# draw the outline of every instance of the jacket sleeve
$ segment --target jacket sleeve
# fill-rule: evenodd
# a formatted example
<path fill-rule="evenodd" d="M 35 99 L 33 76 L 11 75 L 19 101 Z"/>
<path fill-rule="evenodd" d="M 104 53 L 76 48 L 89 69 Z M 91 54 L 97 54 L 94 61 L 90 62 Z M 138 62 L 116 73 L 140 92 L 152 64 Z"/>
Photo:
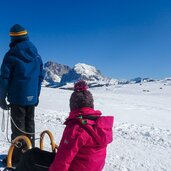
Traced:
<path fill-rule="evenodd" d="M 9 58 L 9 53 L 7 53 L 4 58 L 1 66 L 0 82 L 0 99 L 5 99 L 7 94 L 9 82 L 11 72 L 12 68 L 12 66 L 11 62 Z"/>
<path fill-rule="evenodd" d="M 81 147 L 86 144 L 88 138 L 87 134 L 84 129 L 80 128 L 79 125 L 77 125 L 72 127 L 66 127 L 64 131 L 63 136 L 60 143 L 59 147 L 54 160 L 49 169 L 49 171 L 68 171 L 70 167 L 71 163 Z"/>

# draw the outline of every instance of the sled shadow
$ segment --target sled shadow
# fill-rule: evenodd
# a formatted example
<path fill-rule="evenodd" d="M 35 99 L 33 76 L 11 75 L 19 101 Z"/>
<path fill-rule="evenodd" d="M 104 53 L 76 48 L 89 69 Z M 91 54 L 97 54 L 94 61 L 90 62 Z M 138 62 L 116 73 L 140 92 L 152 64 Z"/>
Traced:
<path fill-rule="evenodd" d="M 0 167 L 4 167 L 3 163 L 2 165 L 2 160 L 6 157 L 8 156 L 5 154 L 1 154 L 0 157 Z"/>

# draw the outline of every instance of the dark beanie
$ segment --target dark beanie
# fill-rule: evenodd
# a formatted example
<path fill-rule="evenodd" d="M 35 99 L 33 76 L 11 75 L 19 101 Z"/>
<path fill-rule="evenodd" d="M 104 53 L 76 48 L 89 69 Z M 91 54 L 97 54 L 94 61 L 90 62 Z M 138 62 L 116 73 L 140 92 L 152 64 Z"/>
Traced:
<path fill-rule="evenodd" d="M 88 89 L 87 83 L 84 81 L 82 80 L 75 83 L 74 87 L 74 91 L 71 96 L 70 99 L 70 110 L 73 111 L 77 109 L 79 109 L 83 107 L 87 107 L 94 108 L 94 102 L 93 97 L 90 91 L 86 90 Z"/>
<path fill-rule="evenodd" d="M 15 25 L 11 27 L 9 35 L 10 35 L 11 39 L 11 41 L 15 41 L 28 39 L 28 33 L 26 29 L 20 25 L 19 24 L 15 24 Z"/>

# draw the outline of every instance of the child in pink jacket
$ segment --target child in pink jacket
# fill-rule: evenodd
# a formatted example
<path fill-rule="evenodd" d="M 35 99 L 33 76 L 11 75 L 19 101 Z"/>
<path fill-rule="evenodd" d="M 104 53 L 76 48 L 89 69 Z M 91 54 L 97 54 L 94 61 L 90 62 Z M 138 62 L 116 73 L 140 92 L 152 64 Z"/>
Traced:
<path fill-rule="evenodd" d="M 71 96 L 70 101 L 70 113 L 65 123 L 66 125 L 59 147 L 56 154 L 44 151 L 42 151 L 37 148 L 30 150 L 23 155 L 23 158 L 17 167 L 16 171 L 62 171 L 102 171 L 105 163 L 107 145 L 112 142 L 113 138 L 112 131 L 114 117 L 110 116 L 100 116 L 103 114 L 99 111 L 94 109 L 94 103 L 93 98 L 91 92 L 87 90 L 88 87 L 85 81 L 78 81 L 74 87 L 74 91 Z"/>

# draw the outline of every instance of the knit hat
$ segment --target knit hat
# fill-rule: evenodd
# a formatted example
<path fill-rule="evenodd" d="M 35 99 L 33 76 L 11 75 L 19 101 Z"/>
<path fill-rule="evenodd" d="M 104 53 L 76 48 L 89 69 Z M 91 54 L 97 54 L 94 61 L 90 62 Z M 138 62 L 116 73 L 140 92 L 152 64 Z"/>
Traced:
<path fill-rule="evenodd" d="M 20 25 L 19 24 L 15 24 L 15 25 L 11 27 L 9 35 L 10 35 L 11 39 L 11 41 L 15 41 L 28 39 L 28 33 L 26 29 Z"/>
<path fill-rule="evenodd" d="M 94 108 L 94 102 L 93 97 L 90 91 L 86 90 L 88 89 L 88 86 L 86 82 L 82 80 L 78 81 L 78 82 L 74 84 L 74 91 L 71 96 L 70 99 L 70 110 L 73 111 L 77 109 L 79 109 L 83 107 L 87 107 Z"/>

